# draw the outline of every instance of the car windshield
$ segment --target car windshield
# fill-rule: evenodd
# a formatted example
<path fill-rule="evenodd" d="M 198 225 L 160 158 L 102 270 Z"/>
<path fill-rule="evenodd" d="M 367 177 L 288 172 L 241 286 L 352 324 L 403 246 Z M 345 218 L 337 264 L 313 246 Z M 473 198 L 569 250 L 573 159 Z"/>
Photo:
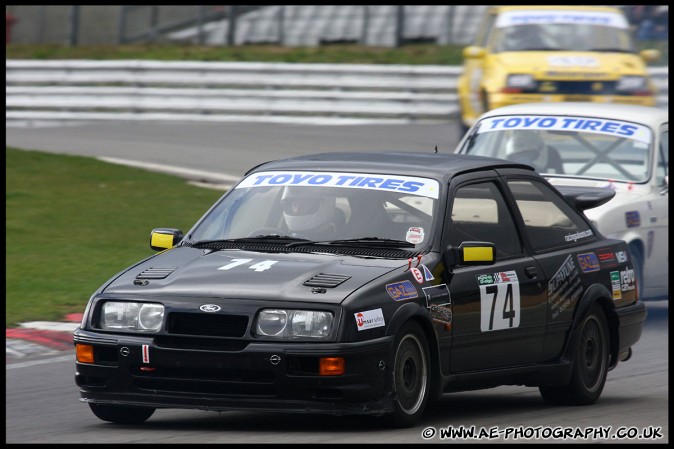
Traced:
<path fill-rule="evenodd" d="M 630 182 L 645 182 L 650 175 L 653 135 L 649 128 L 643 125 L 625 121 L 586 117 L 522 115 L 488 117 L 480 121 L 471 137 L 464 142 L 460 152 L 469 154 L 501 158 L 532 165 L 540 174 Z"/>
<path fill-rule="evenodd" d="M 188 237 L 191 242 L 213 240 L 254 239 L 300 246 L 303 241 L 342 244 L 346 241 L 358 245 L 378 246 L 419 249 L 428 245 L 432 236 L 440 184 L 434 179 L 386 174 L 304 171 L 270 171 L 250 174 L 222 198 L 197 224 Z"/>
<path fill-rule="evenodd" d="M 490 39 L 492 49 L 495 53 L 511 51 L 576 51 L 631 52 L 635 51 L 626 20 L 621 14 L 610 12 L 601 12 L 550 10 L 518 10 L 500 13 Z"/>

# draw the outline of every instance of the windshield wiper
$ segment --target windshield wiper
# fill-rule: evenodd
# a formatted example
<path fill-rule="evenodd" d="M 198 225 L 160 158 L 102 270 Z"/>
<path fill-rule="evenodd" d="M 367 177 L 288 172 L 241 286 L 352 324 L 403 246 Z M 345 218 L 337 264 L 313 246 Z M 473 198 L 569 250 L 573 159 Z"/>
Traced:
<path fill-rule="evenodd" d="M 227 239 L 203 240 L 192 243 L 192 247 L 199 248 L 204 248 L 213 245 L 228 243 L 283 243 L 291 242 L 299 244 L 305 242 L 309 242 L 309 239 L 298 238 L 290 236 L 272 234 L 270 235 L 260 235 L 252 237 L 247 237 Z"/>
<path fill-rule="evenodd" d="M 299 241 L 288 243 L 285 247 L 290 248 L 305 245 L 318 245 L 341 246 L 365 246 L 370 247 L 403 248 L 414 248 L 415 245 L 406 241 L 385 238 L 373 237 L 363 237 L 361 238 L 344 239 L 336 240 L 312 241 Z"/>

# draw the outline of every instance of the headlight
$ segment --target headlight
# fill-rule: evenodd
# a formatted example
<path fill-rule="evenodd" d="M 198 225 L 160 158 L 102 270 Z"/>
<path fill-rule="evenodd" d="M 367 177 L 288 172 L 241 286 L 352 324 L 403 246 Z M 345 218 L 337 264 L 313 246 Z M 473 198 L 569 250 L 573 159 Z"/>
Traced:
<path fill-rule="evenodd" d="M 643 90 L 647 88 L 646 78 L 641 76 L 622 76 L 618 81 L 616 85 L 616 90 L 621 91 L 626 91 Z"/>
<path fill-rule="evenodd" d="M 310 338 L 310 339 L 327 338 L 331 332 L 333 320 L 333 313 L 326 311 L 292 310 L 283 309 L 264 309 L 259 312 L 255 328 L 255 335 L 259 336 L 283 339 Z"/>
<path fill-rule="evenodd" d="M 536 87 L 536 83 L 532 75 L 526 74 L 515 74 L 507 76 L 507 82 L 506 87 L 511 88 L 528 89 L 532 89 Z"/>
<path fill-rule="evenodd" d="M 106 302 L 102 307 L 100 323 L 101 329 L 106 330 L 122 331 L 143 332 L 156 332 L 160 330 L 163 322 L 164 314 L 164 307 L 159 304 L 130 302 Z"/>

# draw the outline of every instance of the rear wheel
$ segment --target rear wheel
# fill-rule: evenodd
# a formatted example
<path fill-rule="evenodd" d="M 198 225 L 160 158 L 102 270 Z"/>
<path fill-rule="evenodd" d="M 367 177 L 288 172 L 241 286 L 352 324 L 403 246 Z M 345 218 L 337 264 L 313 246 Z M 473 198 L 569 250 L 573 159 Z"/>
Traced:
<path fill-rule="evenodd" d="M 606 381 L 609 359 L 609 348 L 608 329 L 604 312 L 600 305 L 595 303 L 583 319 L 580 326 L 578 339 L 574 354 L 574 363 L 572 377 L 569 385 L 560 387 L 554 386 L 539 386 L 540 393 L 546 402 L 555 405 L 588 405 L 594 403 L 600 396 Z"/>
<path fill-rule="evenodd" d="M 89 406 L 94 414 L 101 420 L 115 423 L 126 424 L 135 424 L 145 422 L 155 412 L 155 408 L 111 405 L 89 403 Z"/>
<path fill-rule="evenodd" d="M 393 392 L 395 410 L 391 416 L 392 424 L 398 427 L 408 427 L 414 425 L 423 414 L 428 401 L 430 385 L 430 360 L 427 340 L 421 327 L 416 322 L 408 322 L 400 331 L 399 336 L 396 341 L 392 388 Z"/>

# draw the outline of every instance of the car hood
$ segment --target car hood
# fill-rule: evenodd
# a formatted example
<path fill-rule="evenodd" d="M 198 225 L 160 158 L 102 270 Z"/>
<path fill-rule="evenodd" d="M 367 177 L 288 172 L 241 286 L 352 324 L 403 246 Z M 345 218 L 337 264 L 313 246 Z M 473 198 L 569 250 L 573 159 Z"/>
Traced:
<path fill-rule="evenodd" d="M 555 78 L 576 78 L 583 75 L 591 76 L 595 79 L 605 79 L 612 80 L 626 74 L 632 74 L 645 75 L 645 65 L 638 55 L 622 53 L 570 52 L 529 51 L 525 52 L 513 52 L 494 54 L 495 62 L 508 72 L 513 73 L 531 73 L 538 79 Z"/>
<path fill-rule="evenodd" d="M 111 280 L 101 293 L 123 297 L 139 297 L 150 299 L 154 296 L 183 298 L 194 297 L 200 300 L 222 298 L 291 301 L 319 301 L 329 303 L 339 303 L 366 283 L 408 263 L 407 260 L 372 258 L 367 259 L 336 254 L 312 253 L 273 253 L 238 250 L 211 251 L 186 247 L 177 247 L 154 256 L 126 270 Z M 312 293 L 315 288 L 322 289 L 320 294 Z M 311 279 L 310 285 L 304 284 Z"/>

